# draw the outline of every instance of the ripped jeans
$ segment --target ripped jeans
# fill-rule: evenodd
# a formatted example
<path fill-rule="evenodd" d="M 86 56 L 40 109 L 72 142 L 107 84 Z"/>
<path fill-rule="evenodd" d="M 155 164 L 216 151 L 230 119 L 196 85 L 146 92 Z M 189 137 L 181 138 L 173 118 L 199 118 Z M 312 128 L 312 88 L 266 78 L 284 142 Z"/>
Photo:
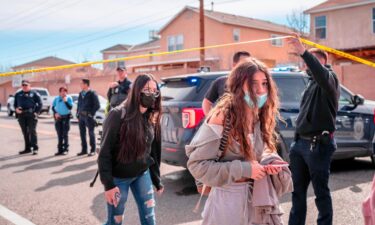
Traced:
<path fill-rule="evenodd" d="M 141 175 L 133 178 L 128 178 L 122 179 L 118 178 L 114 178 L 114 182 L 116 186 L 120 189 L 121 196 L 117 207 L 113 207 L 115 206 L 107 203 L 108 214 L 108 218 L 105 225 L 121 225 L 123 216 L 125 209 L 125 204 L 127 200 L 129 189 L 130 188 L 137 204 L 141 225 L 156 225 L 155 214 L 155 201 L 153 188 L 149 170 L 148 170 Z"/>

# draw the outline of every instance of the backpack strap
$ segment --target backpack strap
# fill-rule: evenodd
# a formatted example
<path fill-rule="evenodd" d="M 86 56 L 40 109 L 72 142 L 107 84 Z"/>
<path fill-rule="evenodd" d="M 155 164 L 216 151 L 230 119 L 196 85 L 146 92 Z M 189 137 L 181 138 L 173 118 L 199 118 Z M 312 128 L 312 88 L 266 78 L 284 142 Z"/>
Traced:
<path fill-rule="evenodd" d="M 224 123 L 224 126 L 221 141 L 220 139 L 220 144 L 218 153 L 217 157 L 215 161 L 217 162 L 224 156 L 226 148 L 227 148 L 229 135 L 229 131 L 231 130 L 230 117 L 227 115 L 226 115 Z"/>
<path fill-rule="evenodd" d="M 220 144 L 218 153 L 217 158 L 216 157 L 215 162 L 221 161 L 220 160 L 224 155 L 228 144 L 229 132 L 231 129 L 231 123 L 229 115 L 227 114 L 225 117 L 223 133 L 222 132 L 222 137 L 220 140 Z M 199 209 L 203 195 L 204 195 L 207 188 L 211 189 L 211 187 L 207 186 L 208 185 L 203 184 L 202 191 L 200 195 L 200 197 L 194 209 L 193 208 L 193 212 L 197 213 L 199 210 Z M 203 183 L 197 182 L 195 182 L 201 184 Z"/>
<path fill-rule="evenodd" d="M 93 187 L 96 181 L 99 174 L 99 170 L 97 170 L 97 171 L 91 183 L 90 182 L 90 187 Z M 125 107 L 121 107 L 121 119 L 122 121 L 125 117 L 126 113 L 126 111 Z"/>
<path fill-rule="evenodd" d="M 121 120 L 123 120 L 124 119 L 126 114 L 126 110 L 125 107 L 121 107 Z"/>

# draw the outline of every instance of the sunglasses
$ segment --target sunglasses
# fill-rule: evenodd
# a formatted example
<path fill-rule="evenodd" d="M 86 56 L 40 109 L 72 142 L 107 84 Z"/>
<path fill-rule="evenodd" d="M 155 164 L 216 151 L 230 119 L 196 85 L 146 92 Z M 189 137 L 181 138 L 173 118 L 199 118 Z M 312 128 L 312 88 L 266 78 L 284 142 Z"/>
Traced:
<path fill-rule="evenodd" d="M 30 86 L 27 84 L 22 84 L 23 87 Z"/>
<path fill-rule="evenodd" d="M 147 96 L 154 96 L 155 98 L 159 97 L 160 93 L 159 91 L 153 92 L 151 92 L 147 90 L 140 92 L 144 94 Z"/>

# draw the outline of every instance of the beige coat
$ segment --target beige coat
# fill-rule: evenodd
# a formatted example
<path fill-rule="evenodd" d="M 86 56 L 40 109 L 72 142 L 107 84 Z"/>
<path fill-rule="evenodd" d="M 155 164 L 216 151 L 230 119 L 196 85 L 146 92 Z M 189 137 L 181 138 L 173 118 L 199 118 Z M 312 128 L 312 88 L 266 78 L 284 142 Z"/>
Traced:
<path fill-rule="evenodd" d="M 273 202 L 276 206 L 270 209 L 264 210 L 263 205 L 253 206 L 254 200 L 256 204 L 257 198 L 253 199 L 251 192 L 246 183 L 239 184 L 234 182 L 238 179 L 251 177 L 251 166 L 250 162 L 246 161 L 240 152 L 240 147 L 238 143 L 234 142 L 229 146 L 220 162 L 214 162 L 217 157 L 223 126 L 219 125 L 209 124 L 205 122 L 200 128 L 193 139 L 190 144 L 186 146 L 186 153 L 189 158 L 187 165 L 190 172 L 197 180 L 213 188 L 208 198 L 203 214 L 203 224 L 212 224 L 221 225 L 232 224 L 230 225 L 254 224 L 253 219 L 261 220 L 260 222 L 271 221 L 270 215 L 281 215 L 281 211 L 279 212 L 278 191 L 270 187 L 268 188 L 277 194 L 271 196 L 278 201 Z M 258 161 L 261 162 L 264 149 L 264 144 L 262 140 L 259 123 L 255 125 L 253 143 Z M 282 183 L 282 186 L 291 187 L 290 171 L 286 184 L 283 183 L 285 179 L 272 179 L 268 175 L 265 180 L 271 179 Z M 239 201 L 234 204 L 227 204 L 235 200 L 233 197 L 243 196 L 236 199 L 245 199 L 245 201 Z M 266 182 L 260 183 L 260 186 L 269 185 L 273 182 Z M 282 224 L 280 223 L 259 223 L 262 224 Z M 235 217 L 240 211 L 239 218 Z M 236 204 L 241 206 L 233 208 Z M 289 189 L 287 188 L 280 188 L 282 190 Z M 254 188 L 259 185 L 254 184 Z M 232 205 L 230 210 L 228 205 Z M 224 209 L 220 212 L 220 207 Z M 233 195 L 229 193 L 238 193 Z M 271 209 L 278 209 L 276 211 Z M 267 213 L 272 212 L 272 214 Z"/>

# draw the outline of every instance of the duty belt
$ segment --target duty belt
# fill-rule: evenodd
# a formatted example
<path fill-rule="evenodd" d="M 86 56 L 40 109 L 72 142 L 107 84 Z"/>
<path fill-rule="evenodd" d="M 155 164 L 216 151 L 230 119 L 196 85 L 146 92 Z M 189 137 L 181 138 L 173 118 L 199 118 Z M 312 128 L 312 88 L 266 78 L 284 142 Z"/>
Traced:
<path fill-rule="evenodd" d="M 22 109 L 22 114 L 27 113 L 34 113 L 34 110 L 31 108 L 27 109 Z"/>

